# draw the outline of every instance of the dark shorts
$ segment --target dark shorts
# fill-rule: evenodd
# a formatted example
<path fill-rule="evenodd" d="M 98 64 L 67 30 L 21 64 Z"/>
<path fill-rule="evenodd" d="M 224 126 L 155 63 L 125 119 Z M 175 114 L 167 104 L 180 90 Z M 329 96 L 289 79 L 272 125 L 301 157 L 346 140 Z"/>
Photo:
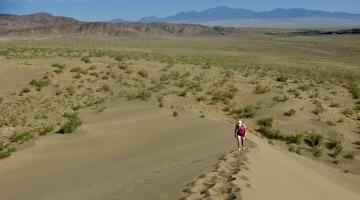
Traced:
<path fill-rule="evenodd" d="M 240 137 L 244 138 L 245 136 L 245 134 L 243 134 L 237 133 L 236 135 L 238 136 L 236 137 Z"/>

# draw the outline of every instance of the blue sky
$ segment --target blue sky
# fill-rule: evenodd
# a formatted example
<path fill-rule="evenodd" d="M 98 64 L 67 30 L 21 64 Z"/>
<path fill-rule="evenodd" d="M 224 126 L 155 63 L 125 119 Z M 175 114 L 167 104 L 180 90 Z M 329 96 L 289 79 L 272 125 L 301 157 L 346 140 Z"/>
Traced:
<path fill-rule="evenodd" d="M 59 16 L 71 17 L 83 21 L 106 21 L 118 18 L 135 21 L 148 16 L 164 17 L 174 15 L 182 11 L 199 11 L 220 6 L 226 6 L 232 8 L 239 8 L 250 9 L 256 11 L 269 11 L 276 8 L 303 8 L 315 10 L 322 10 L 332 12 L 344 12 L 360 14 L 360 0 L 0 0 L 0 13 L 5 14 L 14 14 L 21 15 L 32 14 L 38 12 L 44 12 Z"/>

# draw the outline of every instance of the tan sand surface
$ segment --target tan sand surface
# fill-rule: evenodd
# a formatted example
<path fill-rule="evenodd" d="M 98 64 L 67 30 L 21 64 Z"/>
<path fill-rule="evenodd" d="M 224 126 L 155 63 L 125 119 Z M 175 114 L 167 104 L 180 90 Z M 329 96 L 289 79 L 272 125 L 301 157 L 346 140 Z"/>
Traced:
<path fill-rule="evenodd" d="M 81 112 L 85 122 L 79 130 L 69 135 L 48 135 L 35 140 L 33 144 L 15 153 L 9 158 L 0 160 L 0 199 L 14 200 L 31 199 L 41 200 L 78 199 L 209 199 L 249 199 L 253 200 L 272 199 L 310 199 L 323 200 L 340 199 L 356 200 L 360 199 L 360 177 L 338 171 L 323 164 L 295 154 L 283 151 L 250 133 L 248 143 L 248 149 L 244 152 L 233 151 L 236 147 L 233 135 L 233 124 L 216 119 L 200 118 L 198 114 L 185 111 L 180 112 L 178 117 L 173 117 L 171 109 L 155 107 L 141 102 L 120 101 L 101 105 L 102 109 L 87 108 Z"/>

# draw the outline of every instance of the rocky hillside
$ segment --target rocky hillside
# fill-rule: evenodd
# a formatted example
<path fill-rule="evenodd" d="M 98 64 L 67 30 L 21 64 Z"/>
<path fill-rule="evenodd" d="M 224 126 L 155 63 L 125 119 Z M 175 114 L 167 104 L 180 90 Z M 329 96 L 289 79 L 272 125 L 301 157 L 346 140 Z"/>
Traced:
<path fill-rule="evenodd" d="M 66 17 L 59 17 L 44 13 L 35 13 L 37 14 L 18 16 L 19 15 L 0 14 L 0 35 L 9 36 L 39 35 L 50 34 L 64 34 L 98 36 L 122 36 L 144 34 L 155 34 L 164 35 L 168 34 L 177 35 L 220 35 L 235 34 L 240 32 L 240 29 L 234 28 L 216 26 L 212 27 L 190 24 L 182 24 L 160 23 L 155 22 L 153 23 L 142 23 L 138 22 L 130 23 L 125 22 L 123 23 L 91 22 L 87 23 L 79 21 L 75 19 Z"/>

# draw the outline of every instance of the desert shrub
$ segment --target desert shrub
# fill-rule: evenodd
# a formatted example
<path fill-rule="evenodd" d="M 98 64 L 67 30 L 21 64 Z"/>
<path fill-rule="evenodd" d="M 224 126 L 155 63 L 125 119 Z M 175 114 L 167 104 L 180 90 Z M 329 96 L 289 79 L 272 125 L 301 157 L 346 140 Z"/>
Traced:
<path fill-rule="evenodd" d="M 311 87 L 310 85 L 302 85 L 297 88 L 303 91 L 309 91 Z"/>
<path fill-rule="evenodd" d="M 261 125 L 259 129 L 259 131 L 265 135 L 267 137 L 271 139 L 279 139 L 283 138 L 283 136 L 280 130 L 278 129 L 274 129 L 268 126 Z"/>
<path fill-rule="evenodd" d="M 263 126 L 272 127 L 273 121 L 274 120 L 273 117 L 267 117 L 259 120 L 259 125 Z"/>
<path fill-rule="evenodd" d="M 247 105 L 245 108 L 241 109 L 241 113 L 240 111 L 238 118 L 253 118 L 257 115 L 257 111 L 253 105 Z"/>
<path fill-rule="evenodd" d="M 291 116 L 295 114 L 296 112 L 297 111 L 291 108 L 291 109 L 283 114 L 286 116 Z"/>
<path fill-rule="evenodd" d="M 78 105 L 72 107 L 72 110 L 76 111 L 80 109 L 81 107 L 82 106 L 78 104 Z"/>
<path fill-rule="evenodd" d="M 103 85 L 95 91 L 99 92 L 111 92 L 111 86 L 107 84 L 103 84 Z"/>
<path fill-rule="evenodd" d="M 354 153 L 350 152 L 349 152 L 345 155 L 343 156 L 347 159 L 354 160 L 355 158 Z"/>
<path fill-rule="evenodd" d="M 235 93 L 233 92 L 228 91 L 226 92 L 218 91 L 214 93 L 212 99 L 212 103 L 216 103 L 220 101 L 226 104 L 230 100 L 234 98 L 235 97 Z"/>
<path fill-rule="evenodd" d="M 51 84 L 51 83 L 48 77 L 46 76 L 43 77 L 43 78 L 39 80 L 35 79 L 32 79 L 29 84 L 34 86 L 36 87 L 38 91 L 41 91 L 42 88 Z"/>
<path fill-rule="evenodd" d="M 97 69 L 97 66 L 96 65 L 92 65 L 86 70 L 90 71 L 88 70 L 93 70 Z"/>
<path fill-rule="evenodd" d="M 178 112 L 176 111 L 174 111 L 173 114 L 174 117 L 177 117 L 178 116 Z"/>
<path fill-rule="evenodd" d="M 60 69 L 58 68 L 54 70 L 54 73 L 58 74 L 63 73 L 63 69 Z"/>
<path fill-rule="evenodd" d="M 6 148 L 6 146 L 3 141 L 0 141 L 0 151 L 1 151 Z"/>
<path fill-rule="evenodd" d="M 22 89 L 20 93 L 21 94 L 25 93 L 29 93 L 31 90 L 28 88 L 26 87 Z"/>
<path fill-rule="evenodd" d="M 292 144 L 294 143 L 298 145 L 300 145 L 302 143 L 304 135 L 302 134 L 294 134 L 296 135 L 289 134 L 291 135 L 287 135 L 286 138 L 288 144 Z"/>
<path fill-rule="evenodd" d="M 264 94 L 270 91 L 270 88 L 267 86 L 257 85 L 254 91 L 255 94 Z"/>
<path fill-rule="evenodd" d="M 342 113 L 347 116 L 348 116 L 348 117 L 353 115 L 354 114 L 354 110 L 353 110 L 349 108 L 348 108 L 344 110 L 343 109 Z"/>
<path fill-rule="evenodd" d="M 50 132 L 54 130 L 54 126 L 50 125 L 42 127 L 39 131 L 39 135 L 45 135 Z"/>
<path fill-rule="evenodd" d="M 73 67 L 70 71 L 75 73 L 79 73 L 86 74 L 87 73 L 86 70 L 78 66 L 77 67 Z"/>
<path fill-rule="evenodd" d="M 330 107 L 335 107 L 336 108 L 341 107 L 340 104 L 335 102 L 331 102 Z"/>
<path fill-rule="evenodd" d="M 199 96 L 197 99 L 197 101 L 201 102 L 202 101 L 206 101 L 207 100 L 206 96 Z"/>
<path fill-rule="evenodd" d="M 334 157 L 335 158 L 343 152 L 344 146 L 340 145 L 342 146 L 338 146 L 334 148 L 333 147 L 333 152 L 332 157 Z"/>
<path fill-rule="evenodd" d="M 73 86 L 70 86 L 66 87 L 66 92 L 67 90 L 68 94 L 72 96 L 73 95 L 76 93 L 75 87 Z"/>
<path fill-rule="evenodd" d="M 314 131 L 312 131 L 309 135 L 306 140 L 308 144 L 309 145 L 314 148 L 320 146 L 322 144 L 323 140 L 323 135 L 319 133 L 317 133 Z"/>
<path fill-rule="evenodd" d="M 291 145 L 290 144 L 288 150 L 291 152 L 295 152 L 296 149 L 295 146 Z"/>
<path fill-rule="evenodd" d="M 63 70 L 64 68 L 65 70 L 65 64 L 62 65 L 58 63 L 55 63 L 51 65 L 51 67 Z"/>
<path fill-rule="evenodd" d="M 351 93 L 354 99 L 360 99 L 360 88 L 353 84 L 351 85 L 347 88 L 350 93 Z"/>
<path fill-rule="evenodd" d="M 183 97 L 187 97 L 186 96 L 188 92 L 187 90 L 184 90 L 180 92 L 179 95 L 179 96 Z"/>
<path fill-rule="evenodd" d="M 297 149 L 295 146 L 291 145 L 290 144 L 288 150 L 291 152 L 295 153 L 299 155 L 301 155 L 301 148 L 298 147 Z"/>
<path fill-rule="evenodd" d="M 10 148 L 9 148 L 4 152 L 0 152 L 0 159 L 8 157 L 12 154 L 11 153 L 16 151 L 16 148 L 12 147 Z"/>
<path fill-rule="evenodd" d="M 313 152 L 314 156 L 319 157 L 321 157 L 323 151 L 324 150 L 319 147 L 317 146 L 313 148 Z"/>
<path fill-rule="evenodd" d="M 288 76 L 284 74 L 281 74 L 275 79 L 279 82 L 286 82 L 288 80 Z"/>
<path fill-rule="evenodd" d="M 72 133 L 76 128 L 82 124 L 82 122 L 79 116 L 79 114 L 78 112 L 75 112 L 71 113 L 64 113 L 64 117 L 68 118 L 68 121 L 62 125 L 59 131 L 58 132 L 63 134 Z"/>
<path fill-rule="evenodd" d="M 125 63 L 119 63 L 118 66 L 118 68 L 123 70 L 127 70 L 129 66 Z"/>
<path fill-rule="evenodd" d="M 336 158 L 343 150 L 344 148 L 341 141 L 335 138 L 334 139 L 333 137 L 327 145 L 328 148 L 333 150 L 335 152 L 331 155 Z"/>
<path fill-rule="evenodd" d="M 276 102 L 285 102 L 290 99 L 289 98 L 287 95 L 282 96 L 284 97 L 277 96 L 273 97 L 273 101 Z"/>
<path fill-rule="evenodd" d="M 268 142 L 269 144 L 274 145 L 274 143 L 272 139 L 269 139 Z"/>
<path fill-rule="evenodd" d="M 14 143 L 22 143 L 29 140 L 33 138 L 34 136 L 33 132 L 29 130 L 25 130 L 27 131 L 20 132 L 16 132 L 11 135 L 10 134 L 9 140 Z"/>
<path fill-rule="evenodd" d="M 85 56 L 81 58 L 81 62 L 82 61 L 86 63 L 91 63 L 91 61 L 89 57 Z"/>
<path fill-rule="evenodd" d="M 324 107 L 323 107 L 321 102 L 317 100 L 316 100 L 313 102 L 316 107 L 313 111 L 314 114 L 318 115 L 324 113 L 326 111 Z"/>
<path fill-rule="evenodd" d="M 140 90 L 136 96 L 136 98 L 138 98 L 142 100 L 146 100 L 150 98 L 152 95 L 152 93 L 148 90 L 141 90 L 141 92 Z"/>
<path fill-rule="evenodd" d="M 329 126 L 336 126 L 336 123 L 330 120 L 328 120 L 327 123 Z"/>
<path fill-rule="evenodd" d="M 149 74 L 148 73 L 148 72 L 144 70 L 140 70 L 139 72 L 138 70 L 138 73 L 141 77 L 146 78 L 147 78 Z"/>
<path fill-rule="evenodd" d="M 327 146 L 329 149 L 333 149 L 342 145 L 342 142 L 339 140 L 335 138 L 331 138 L 329 144 L 328 142 Z"/>
<path fill-rule="evenodd" d="M 360 140 L 358 140 L 354 142 L 354 144 L 360 146 Z"/>

